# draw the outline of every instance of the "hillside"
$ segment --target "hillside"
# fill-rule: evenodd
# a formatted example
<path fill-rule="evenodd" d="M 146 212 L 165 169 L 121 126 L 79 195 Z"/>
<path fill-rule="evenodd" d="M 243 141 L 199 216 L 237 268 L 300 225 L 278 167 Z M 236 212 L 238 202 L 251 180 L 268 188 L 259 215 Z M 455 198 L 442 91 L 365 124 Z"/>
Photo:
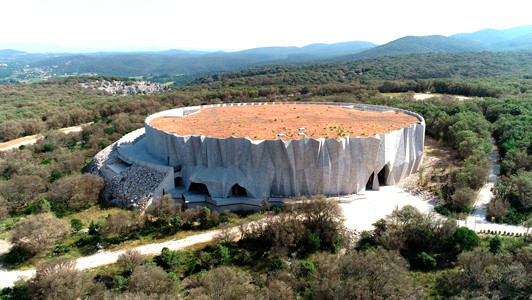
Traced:
<path fill-rule="evenodd" d="M 471 52 L 449 53 L 426 53 L 384 57 L 362 60 L 354 60 L 324 64 L 311 64 L 303 66 L 275 66 L 242 70 L 202 77 L 194 81 L 193 84 L 199 84 L 203 88 L 215 88 L 223 86 L 270 85 L 290 85 L 299 84 L 303 85 L 359 82 L 367 80 L 389 80 L 447 78 L 478 78 L 495 77 L 528 79 L 532 78 L 532 51 L 517 51 L 513 52 Z"/>
<path fill-rule="evenodd" d="M 409 36 L 401 38 L 380 46 L 343 58 L 345 60 L 356 60 L 381 57 L 384 56 L 390 56 L 411 54 L 420 53 L 437 53 L 444 52 L 448 53 L 459 52 L 475 52 L 489 50 L 489 48 L 479 43 L 472 41 L 465 42 L 462 40 L 436 35 L 431 36 Z"/>
<path fill-rule="evenodd" d="M 532 46 L 532 25 L 530 26 L 524 26 L 511 28 L 503 30 L 487 29 L 471 33 L 461 33 L 449 36 L 452 38 L 476 42 L 483 44 L 495 50 L 505 50 L 529 48 Z"/>
<path fill-rule="evenodd" d="M 494 56 L 485 51 L 532 50 L 532 26 L 523 26 L 502 30 L 487 29 L 471 33 L 460 33 L 447 37 L 439 35 L 423 36 L 406 36 L 379 46 L 369 42 L 357 41 L 329 44 L 316 43 L 301 47 L 264 47 L 232 52 L 185 51 L 177 49 L 155 52 L 136 52 L 60 53 L 29 53 L 8 49 L 0 50 L 0 82 L 27 82 L 43 80 L 56 77 L 97 75 L 104 76 L 139 77 L 168 84 L 183 85 L 198 77 L 247 68 L 269 68 L 324 63 L 350 62 L 387 57 L 436 53 L 476 53 L 484 51 L 489 58 Z M 458 58 L 457 62 L 447 61 L 453 68 L 447 67 L 430 69 L 413 62 L 417 69 L 413 70 L 410 65 L 402 66 L 408 70 L 405 74 L 414 74 L 423 78 L 441 77 L 445 74 L 452 74 L 458 76 L 483 76 L 486 72 L 491 74 L 508 72 L 504 66 L 506 62 L 489 61 L 486 71 L 482 71 L 479 65 L 474 66 L 475 72 L 468 71 L 464 73 L 460 64 L 469 65 L 469 61 Z M 388 77 L 393 77 L 397 70 L 386 70 Z M 503 70 L 498 71 L 494 68 L 499 64 L 503 64 Z M 526 69 L 526 66 L 517 66 L 517 70 Z M 432 61 L 427 61 L 428 65 L 436 67 Z"/>
<path fill-rule="evenodd" d="M 23 80 L 38 77 L 42 79 L 53 77 L 71 75 L 85 75 L 124 76 L 128 77 L 141 76 L 148 77 L 169 74 L 175 75 L 184 74 L 200 74 L 222 72 L 233 70 L 273 61 L 280 64 L 294 64 L 307 62 L 313 60 L 356 53 L 377 46 L 368 42 L 347 42 L 335 44 L 315 44 L 303 47 L 267 47 L 251 49 L 235 52 L 215 52 L 172 50 L 157 52 L 118 53 L 55 54 L 31 54 L 6 50 L 0 53 L 0 63 L 6 64 L 0 70 L 0 75 L 3 68 L 13 70 L 8 74 L 16 74 L 10 79 Z"/>

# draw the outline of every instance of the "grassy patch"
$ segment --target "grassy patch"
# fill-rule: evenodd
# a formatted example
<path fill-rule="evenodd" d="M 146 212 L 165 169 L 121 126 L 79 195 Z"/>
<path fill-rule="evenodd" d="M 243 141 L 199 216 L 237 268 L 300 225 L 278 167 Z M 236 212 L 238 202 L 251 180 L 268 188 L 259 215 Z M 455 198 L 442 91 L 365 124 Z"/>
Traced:
<path fill-rule="evenodd" d="M 71 219 L 78 219 L 82 221 L 84 228 L 87 228 L 91 221 L 95 222 L 99 220 L 103 220 L 110 214 L 114 214 L 118 213 L 122 209 L 114 207 L 108 208 L 103 208 L 97 205 L 96 205 L 89 208 L 79 212 L 66 216 L 62 218 L 70 224 Z"/>

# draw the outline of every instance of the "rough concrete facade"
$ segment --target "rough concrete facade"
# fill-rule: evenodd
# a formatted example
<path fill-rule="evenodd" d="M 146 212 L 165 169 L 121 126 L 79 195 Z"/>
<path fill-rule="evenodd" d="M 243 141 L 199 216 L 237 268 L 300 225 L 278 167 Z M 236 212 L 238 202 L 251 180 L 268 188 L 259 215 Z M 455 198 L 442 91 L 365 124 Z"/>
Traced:
<path fill-rule="evenodd" d="M 399 109 L 379 106 L 342 103 L 308 103 L 297 102 L 289 104 L 310 104 L 339 105 L 350 108 L 388 113 L 400 112 L 415 116 L 420 121 L 402 129 L 371 137 L 344 137 L 337 139 L 311 138 L 307 137 L 292 141 L 272 140 L 255 141 L 247 138 L 230 138 L 224 139 L 201 136 L 180 136 L 175 133 L 162 131 L 148 124 L 155 118 L 162 116 L 186 116 L 197 112 L 199 108 L 238 105 L 282 105 L 286 103 L 256 103 L 212 105 L 182 108 L 165 111 L 149 116 L 145 122 L 145 142 L 146 152 L 155 159 L 173 167 L 185 190 L 189 190 L 192 183 L 204 184 L 212 198 L 226 198 L 232 196 L 235 185 L 244 188 L 248 198 L 262 199 L 277 196 L 284 197 L 315 194 L 336 195 L 356 194 L 364 191 L 369 183 L 368 188 L 378 189 L 379 184 L 393 185 L 412 173 L 416 172 L 421 163 L 423 156 L 425 125 L 424 119 L 417 114 Z"/>

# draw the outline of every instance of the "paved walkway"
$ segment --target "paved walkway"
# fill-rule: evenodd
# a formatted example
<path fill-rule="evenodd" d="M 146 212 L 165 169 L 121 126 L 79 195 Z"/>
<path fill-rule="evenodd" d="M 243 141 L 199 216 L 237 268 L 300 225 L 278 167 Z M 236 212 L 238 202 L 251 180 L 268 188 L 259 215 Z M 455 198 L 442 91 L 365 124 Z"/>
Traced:
<path fill-rule="evenodd" d="M 420 197 L 407 192 L 396 186 L 382 186 L 379 191 L 366 191 L 362 199 L 355 200 L 349 203 L 339 203 L 342 208 L 346 219 L 345 224 L 347 228 L 359 230 L 373 230 L 373 223 L 389 214 L 396 208 L 401 208 L 406 205 L 411 205 L 417 208 L 423 213 L 435 211 L 432 201 L 426 200 Z"/>

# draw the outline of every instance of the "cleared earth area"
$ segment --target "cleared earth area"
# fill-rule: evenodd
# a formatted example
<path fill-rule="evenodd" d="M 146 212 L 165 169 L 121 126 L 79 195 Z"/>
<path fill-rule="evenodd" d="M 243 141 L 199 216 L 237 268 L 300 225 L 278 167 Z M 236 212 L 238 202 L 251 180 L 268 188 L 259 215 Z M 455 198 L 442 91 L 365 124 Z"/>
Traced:
<path fill-rule="evenodd" d="M 255 140 L 262 140 L 281 139 L 286 140 L 299 139 L 306 136 L 316 138 L 340 138 L 346 136 L 354 137 L 359 136 L 363 137 L 386 133 L 406 127 L 420 121 L 415 117 L 404 113 L 392 112 L 374 112 L 336 106 L 305 104 L 280 104 L 278 105 L 254 105 L 208 108 L 204 108 L 198 113 L 184 117 L 172 117 L 166 116 L 157 118 L 151 121 L 150 125 L 163 131 L 174 132 L 182 136 L 192 135 L 197 136 L 201 135 L 218 138 L 239 137 L 245 137 Z"/>

